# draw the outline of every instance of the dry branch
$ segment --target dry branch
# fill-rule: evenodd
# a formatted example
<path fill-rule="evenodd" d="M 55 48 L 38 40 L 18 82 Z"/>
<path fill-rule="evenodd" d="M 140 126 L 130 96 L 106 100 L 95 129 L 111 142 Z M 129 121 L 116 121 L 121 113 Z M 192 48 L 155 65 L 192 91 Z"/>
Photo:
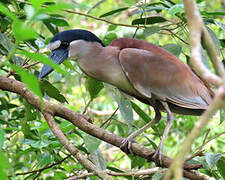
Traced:
<path fill-rule="evenodd" d="M 45 108 L 41 109 L 41 103 L 40 99 L 36 96 L 27 88 L 25 86 L 22 82 L 9 78 L 0 75 L 0 89 L 16 93 L 20 95 L 25 99 L 26 99 L 28 103 L 40 110 L 44 114 L 48 114 L 52 116 L 58 116 L 63 118 L 71 122 L 77 127 L 83 131 L 102 140 L 115 146 L 120 147 L 123 140 L 124 139 L 112 133 L 98 127 L 88 122 L 84 116 L 77 113 L 67 108 L 57 104 L 51 103 L 45 100 L 44 101 Z M 204 179 L 205 176 L 200 174 L 200 175 L 192 169 L 197 169 L 201 167 L 201 165 L 194 165 L 184 164 L 184 176 L 188 178 L 197 180 Z M 151 155 L 154 154 L 154 150 L 149 149 L 144 146 L 137 143 L 132 143 L 132 149 L 136 155 L 146 159 Z M 173 160 L 168 156 L 162 155 L 162 167 L 169 167 Z M 149 160 L 154 161 L 154 158 Z"/>
<path fill-rule="evenodd" d="M 195 139 L 199 137 L 201 133 L 208 123 L 211 117 L 215 114 L 218 109 L 222 108 L 225 104 L 224 102 L 225 98 L 225 87 L 224 83 L 225 71 L 221 60 L 213 42 L 202 20 L 198 9 L 196 4 L 194 0 L 184 0 L 184 5 L 188 23 L 188 27 L 190 31 L 191 58 L 191 64 L 196 72 L 204 79 L 208 82 L 218 87 L 219 88 L 212 102 L 196 124 L 185 140 L 179 153 L 169 169 L 164 179 L 165 180 L 170 180 L 173 176 L 173 179 L 178 180 L 182 179 L 182 170 L 183 164 L 185 160 L 186 155 L 190 152 L 191 146 Z M 202 62 L 200 50 L 201 46 L 201 38 L 203 41 L 203 43 L 212 62 L 217 75 L 214 74 L 204 66 L 203 62 Z"/>

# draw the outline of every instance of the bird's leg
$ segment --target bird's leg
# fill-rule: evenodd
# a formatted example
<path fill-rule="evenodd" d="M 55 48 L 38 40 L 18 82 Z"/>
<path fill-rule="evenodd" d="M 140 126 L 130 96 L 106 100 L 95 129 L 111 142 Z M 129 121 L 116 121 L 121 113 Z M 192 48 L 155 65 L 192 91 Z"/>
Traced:
<path fill-rule="evenodd" d="M 167 136 L 173 122 L 173 115 L 169 108 L 168 104 L 165 102 L 161 102 L 166 111 L 167 115 L 167 120 L 166 127 L 164 131 L 163 136 L 157 149 L 152 157 L 157 160 L 159 165 L 163 164 L 162 163 L 161 152 L 162 149 Z"/>
<path fill-rule="evenodd" d="M 128 154 L 131 153 L 133 156 L 134 154 L 132 150 L 132 145 L 131 147 L 134 138 L 145 131 L 145 130 L 159 122 L 160 118 L 161 120 L 161 115 L 158 108 L 154 108 L 155 112 L 155 116 L 154 119 L 141 128 L 136 131 L 123 140 L 121 145 L 120 148 L 123 151 Z"/>

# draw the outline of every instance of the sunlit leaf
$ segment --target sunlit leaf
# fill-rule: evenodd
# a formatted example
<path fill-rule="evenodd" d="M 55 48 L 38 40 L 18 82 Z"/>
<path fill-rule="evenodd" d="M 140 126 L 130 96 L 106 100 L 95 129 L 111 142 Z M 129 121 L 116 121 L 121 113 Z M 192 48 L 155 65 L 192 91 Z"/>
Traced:
<path fill-rule="evenodd" d="M 5 140 L 5 136 L 4 129 L 3 131 L 1 124 L 0 126 L 0 150 L 2 148 Z"/>
<path fill-rule="evenodd" d="M 35 6 L 36 10 L 38 8 L 43 4 L 47 2 L 50 2 L 51 3 L 55 1 L 51 0 L 29 0 L 32 4 L 34 8 Z"/>
<path fill-rule="evenodd" d="M 0 157 L 1 161 L 0 166 L 0 179 L 3 180 L 8 180 L 8 175 L 6 173 L 9 169 L 9 168 L 11 169 L 8 158 L 7 158 L 5 153 L 4 152 L 0 150 Z"/>
<path fill-rule="evenodd" d="M 31 91 L 41 98 L 42 98 L 42 95 L 39 84 L 37 77 L 32 74 L 28 73 L 27 71 L 20 67 L 13 64 L 11 64 L 10 67 L 20 75 L 22 80 Z"/>
<path fill-rule="evenodd" d="M 49 5 L 41 10 L 46 13 L 48 13 L 53 12 L 51 11 L 56 12 L 58 10 L 63 10 L 64 9 L 69 10 L 70 9 L 74 9 L 76 6 L 72 4 L 60 3 L 55 4 Z"/>
<path fill-rule="evenodd" d="M 27 51 L 23 50 L 20 51 L 17 51 L 18 54 L 22 54 L 32 59 L 34 59 L 44 64 L 50 65 L 53 68 L 58 72 L 63 74 L 65 75 L 69 73 L 64 70 L 60 68 L 60 66 L 55 63 L 45 56 L 41 54 L 37 53 L 31 53 Z"/>
<path fill-rule="evenodd" d="M 38 36 L 35 30 L 26 26 L 25 23 L 20 22 L 22 21 L 17 20 L 18 21 L 14 21 L 13 26 L 12 26 L 14 34 L 17 40 L 23 41 L 25 40 L 38 38 L 36 37 Z"/>
<path fill-rule="evenodd" d="M 173 16 L 177 13 L 183 13 L 184 11 L 184 5 L 182 4 L 177 4 L 169 8 L 168 13 L 169 14 Z"/>
<path fill-rule="evenodd" d="M 1 12 L 13 20 L 16 21 L 18 20 L 14 14 L 10 12 L 8 8 L 6 8 L 1 2 L 0 5 L 0 12 Z"/>
<path fill-rule="evenodd" d="M 105 37 L 104 36 L 103 42 L 105 45 L 109 45 L 114 39 L 117 39 L 117 34 L 113 32 L 108 33 Z"/>
<path fill-rule="evenodd" d="M 220 27 L 224 32 L 225 30 L 225 24 L 221 22 L 214 20 L 215 24 Z"/>

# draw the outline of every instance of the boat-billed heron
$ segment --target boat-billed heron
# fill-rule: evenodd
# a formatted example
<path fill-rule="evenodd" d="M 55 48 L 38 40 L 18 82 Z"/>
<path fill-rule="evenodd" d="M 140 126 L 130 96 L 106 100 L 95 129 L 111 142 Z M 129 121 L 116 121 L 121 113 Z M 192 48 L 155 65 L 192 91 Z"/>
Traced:
<path fill-rule="evenodd" d="M 153 120 L 137 131 L 132 134 L 123 141 L 121 149 L 128 152 L 132 152 L 131 143 L 136 136 L 144 131 L 151 126 L 158 122 L 161 118 L 160 110 L 167 113 L 167 120 L 166 127 L 164 131 L 162 139 L 153 157 L 158 159 L 161 163 L 161 158 L 160 153 L 164 142 L 171 126 L 173 119 L 173 113 L 188 115 L 201 115 L 211 102 L 214 94 L 209 85 L 199 77 L 184 63 L 171 53 L 160 47 L 148 42 L 131 38 L 122 38 L 112 41 L 110 45 L 105 47 L 101 40 L 96 35 L 86 30 L 77 29 L 60 32 L 51 39 L 49 46 L 51 52 L 50 59 L 59 65 L 68 58 L 77 59 L 80 69 L 87 75 L 96 79 L 112 85 L 116 87 L 123 92 L 134 97 L 144 103 L 152 106 L 155 111 L 155 116 Z M 45 65 L 39 74 L 39 78 L 46 77 L 53 69 L 49 66 Z"/>

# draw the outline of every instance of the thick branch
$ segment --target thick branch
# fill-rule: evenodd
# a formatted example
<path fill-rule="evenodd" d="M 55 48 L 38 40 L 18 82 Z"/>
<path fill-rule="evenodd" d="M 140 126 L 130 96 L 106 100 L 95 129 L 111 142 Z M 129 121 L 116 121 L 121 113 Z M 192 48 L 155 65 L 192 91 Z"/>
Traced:
<path fill-rule="evenodd" d="M 45 108 L 41 110 L 41 103 L 38 97 L 33 94 L 30 90 L 28 90 L 22 82 L 2 76 L 0 76 L 0 89 L 10 91 L 19 94 L 26 99 L 28 103 L 40 110 L 43 114 L 47 113 L 61 117 L 71 122 L 77 127 L 83 131 L 102 140 L 111 144 L 115 146 L 120 147 L 123 140 L 124 139 L 112 133 L 98 127 L 88 122 L 85 118 L 85 117 L 67 108 L 57 104 L 51 103 L 45 100 L 44 99 Z M 135 154 L 143 158 L 147 159 L 150 155 L 154 154 L 155 151 L 147 148 L 144 146 L 137 143 L 132 143 L 132 148 Z M 203 179 L 203 178 L 192 171 L 188 171 L 188 170 L 193 169 L 197 169 L 201 167 L 202 166 L 197 165 L 193 165 L 185 164 L 183 168 L 187 170 L 183 172 L 185 173 L 185 177 L 193 179 L 193 178 L 198 179 Z M 163 155 L 162 156 L 162 167 L 169 167 L 172 161 L 172 159 L 167 156 Z M 154 158 L 149 160 L 154 161 Z"/>
<path fill-rule="evenodd" d="M 113 180 L 113 178 L 103 171 L 100 170 L 90 161 L 74 146 L 71 144 L 62 131 L 59 127 L 57 123 L 55 121 L 53 117 L 50 113 L 44 113 L 44 116 L 50 128 L 55 135 L 59 140 L 62 145 L 79 161 L 82 165 L 96 174 L 96 175 L 105 180 Z"/>
<path fill-rule="evenodd" d="M 201 18 L 196 4 L 194 0 L 184 0 L 184 4 L 186 15 L 187 15 L 188 25 L 190 32 L 191 57 L 191 63 L 196 71 L 202 78 L 215 85 L 219 88 L 215 96 L 213 101 L 208 108 L 203 114 L 190 133 L 185 140 L 181 149 L 181 150 L 169 169 L 164 179 L 169 180 L 172 176 L 176 180 L 182 179 L 182 169 L 185 158 L 191 149 L 191 146 L 195 139 L 199 137 L 201 133 L 208 123 L 213 114 L 220 108 L 224 106 L 225 94 L 224 78 L 225 74 L 224 69 L 219 58 L 219 55 L 205 27 Z M 201 37 L 203 37 L 204 44 L 213 64 L 215 69 L 217 73 L 220 77 L 214 74 L 205 67 L 202 62 L 201 57 L 200 51 L 201 43 Z"/>
<path fill-rule="evenodd" d="M 220 60 L 218 52 L 217 52 L 213 43 L 206 29 L 200 16 L 200 14 L 194 1 L 192 0 L 184 0 L 184 6 L 188 22 L 188 27 L 190 31 L 190 44 L 192 48 L 191 51 L 191 66 L 193 66 L 194 70 L 204 79 L 214 85 L 218 87 L 223 83 L 224 83 L 224 80 L 218 76 L 214 74 L 209 70 L 206 68 L 201 59 L 200 46 L 201 48 L 201 38 L 203 35 L 203 40 L 206 45 L 208 54 L 209 54 L 212 61 L 215 69 L 218 74 L 222 77 L 224 77 L 225 73 Z"/>

